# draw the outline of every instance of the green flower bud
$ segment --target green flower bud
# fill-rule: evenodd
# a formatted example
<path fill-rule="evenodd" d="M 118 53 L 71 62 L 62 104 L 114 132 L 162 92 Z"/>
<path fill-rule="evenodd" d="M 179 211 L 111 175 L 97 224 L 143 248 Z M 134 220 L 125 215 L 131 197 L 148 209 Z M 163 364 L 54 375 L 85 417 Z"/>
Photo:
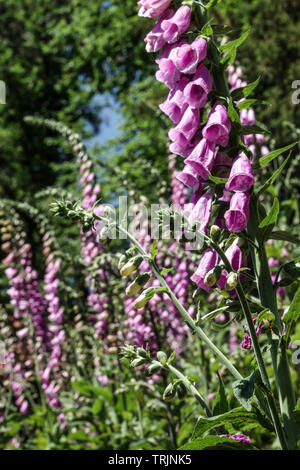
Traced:
<path fill-rule="evenodd" d="M 211 229 L 210 230 L 210 237 L 214 242 L 218 242 L 220 238 L 221 233 L 221 229 L 220 227 L 216 225 L 212 225 Z"/>
<path fill-rule="evenodd" d="M 175 397 L 176 393 L 176 391 L 173 383 L 170 383 L 166 388 L 163 395 L 163 399 L 166 401 L 170 401 Z"/>
<path fill-rule="evenodd" d="M 157 356 L 158 361 L 163 365 L 165 365 L 167 361 L 167 355 L 162 351 L 158 351 Z"/>
<path fill-rule="evenodd" d="M 120 271 L 121 275 L 125 277 L 132 273 L 132 272 L 136 271 L 139 266 L 142 262 L 143 261 L 143 257 L 138 255 L 129 260 L 122 268 Z"/>
<path fill-rule="evenodd" d="M 149 280 L 150 279 L 150 275 L 147 273 L 141 273 L 141 274 L 137 276 L 137 277 L 126 289 L 126 295 L 131 296 L 136 295 Z"/>
<path fill-rule="evenodd" d="M 221 266 L 216 266 L 209 271 L 208 271 L 204 279 L 204 283 L 208 285 L 209 286 L 214 286 L 216 283 L 220 278 L 222 270 L 220 267 Z"/>
<path fill-rule="evenodd" d="M 142 293 L 135 301 L 134 303 L 134 307 L 137 309 L 141 309 L 142 308 L 147 304 L 150 299 L 149 298 L 146 294 Z"/>
<path fill-rule="evenodd" d="M 147 352 L 144 348 L 140 347 L 138 348 L 137 349 L 137 354 L 142 357 L 146 359 L 148 358 Z"/>
<path fill-rule="evenodd" d="M 176 384 L 176 392 L 179 399 L 182 400 L 186 397 L 187 393 L 187 390 L 185 384 L 181 382 L 180 382 Z"/>
<path fill-rule="evenodd" d="M 119 260 L 118 267 L 119 270 L 121 270 L 125 265 L 128 259 L 128 257 L 124 254 L 122 254 Z"/>
<path fill-rule="evenodd" d="M 140 358 L 137 358 L 131 361 L 130 366 L 132 367 L 136 367 L 141 365 L 145 363 L 146 362 L 144 358 L 138 357 Z"/>
<path fill-rule="evenodd" d="M 225 288 L 227 291 L 231 291 L 231 290 L 235 289 L 238 283 L 238 274 L 233 272 L 231 273 L 230 273 L 227 279 Z"/>
<path fill-rule="evenodd" d="M 147 375 L 151 375 L 159 371 L 162 367 L 162 365 L 157 361 L 153 361 L 151 365 L 147 368 Z"/>

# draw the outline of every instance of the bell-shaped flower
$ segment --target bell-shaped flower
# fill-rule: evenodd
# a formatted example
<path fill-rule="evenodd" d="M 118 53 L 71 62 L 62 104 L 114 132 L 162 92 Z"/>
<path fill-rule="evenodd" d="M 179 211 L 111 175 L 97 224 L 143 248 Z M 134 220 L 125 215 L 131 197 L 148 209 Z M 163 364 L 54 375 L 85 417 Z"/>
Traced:
<path fill-rule="evenodd" d="M 181 120 L 175 128 L 170 129 L 169 133 L 169 137 L 172 141 L 177 143 L 182 147 L 186 147 L 191 141 L 195 135 L 198 129 L 200 116 L 199 115 L 199 110 L 194 108 L 188 107 L 183 116 Z"/>
<path fill-rule="evenodd" d="M 178 83 L 176 87 L 170 91 L 169 95 L 165 102 L 159 105 L 161 111 L 165 113 L 172 121 L 175 125 L 179 123 L 182 117 L 188 106 L 186 102 L 185 95 L 184 97 L 183 91 L 188 81 L 187 77 L 183 77 Z"/>
<path fill-rule="evenodd" d="M 189 7 L 185 6 L 181 6 L 175 13 L 172 18 L 163 21 L 161 25 L 162 30 L 164 31 L 163 36 L 164 39 L 167 43 L 172 44 L 178 40 L 180 35 L 184 33 L 188 28 L 190 24 L 191 18 L 191 11 Z"/>
<path fill-rule="evenodd" d="M 151 52 L 156 52 L 162 47 L 167 43 L 163 37 L 163 33 L 164 33 L 161 27 L 161 22 L 172 17 L 174 12 L 173 11 L 169 9 L 164 12 L 158 19 L 155 25 L 151 31 L 147 34 L 144 40 L 146 43 L 146 51 L 150 53 Z"/>
<path fill-rule="evenodd" d="M 210 141 L 220 145 L 224 147 L 228 145 L 229 135 L 231 128 L 230 120 L 229 120 L 226 108 L 222 105 L 216 103 L 213 107 L 208 117 L 207 123 L 204 127 L 202 133 L 205 138 Z"/>
<path fill-rule="evenodd" d="M 206 139 L 202 139 L 199 143 L 194 149 L 189 156 L 184 162 L 192 166 L 193 166 L 203 180 L 207 180 L 213 165 L 215 156 L 215 143 L 207 141 Z"/>
<path fill-rule="evenodd" d="M 199 176 L 198 174 L 193 167 L 189 165 L 185 165 L 184 169 L 176 175 L 176 178 L 181 182 L 187 186 L 192 188 L 196 188 L 198 186 L 200 179 L 199 181 Z"/>
<path fill-rule="evenodd" d="M 191 224 L 196 221 L 200 221 L 199 227 L 199 231 L 206 234 L 208 226 L 210 221 L 212 210 L 212 205 L 213 197 L 212 193 L 208 191 L 202 195 L 194 206 L 188 218 L 189 223 Z"/>
<path fill-rule="evenodd" d="M 210 293 L 211 287 L 207 285 L 204 283 L 204 279 L 207 273 L 213 268 L 217 265 L 218 260 L 218 256 L 216 252 L 216 251 L 211 248 L 208 248 L 203 254 L 198 267 L 195 273 L 191 276 L 191 280 L 195 282 L 196 283 L 198 287 L 200 287 L 206 291 Z"/>
<path fill-rule="evenodd" d="M 138 14 L 140 16 L 153 18 L 158 16 L 164 12 L 167 9 L 171 2 L 171 0 L 140 0 L 138 1 L 138 5 L 140 8 Z"/>
<path fill-rule="evenodd" d="M 237 156 L 233 163 L 231 170 L 230 175 L 225 187 L 227 191 L 238 192 L 246 192 L 252 187 L 254 183 L 254 179 L 251 164 L 247 156 L 243 152 Z"/>
<path fill-rule="evenodd" d="M 193 79 L 189 82 L 184 91 L 184 94 L 188 103 L 191 107 L 198 108 L 203 108 L 207 101 L 207 94 L 211 91 L 212 87 L 212 81 L 210 73 L 208 69 L 202 64 L 198 69 Z"/>
<path fill-rule="evenodd" d="M 238 233 L 246 229 L 249 217 L 249 194 L 247 193 L 238 192 L 233 194 L 230 201 L 230 208 L 225 212 L 224 216 L 227 229 L 231 232 Z"/>
<path fill-rule="evenodd" d="M 199 37 L 190 44 L 186 42 L 182 42 L 178 47 L 173 50 L 172 54 L 172 58 L 174 61 L 176 67 L 181 73 L 186 74 L 191 74 L 195 73 L 200 62 L 201 62 L 205 59 L 207 52 L 207 44 L 205 40 Z"/>

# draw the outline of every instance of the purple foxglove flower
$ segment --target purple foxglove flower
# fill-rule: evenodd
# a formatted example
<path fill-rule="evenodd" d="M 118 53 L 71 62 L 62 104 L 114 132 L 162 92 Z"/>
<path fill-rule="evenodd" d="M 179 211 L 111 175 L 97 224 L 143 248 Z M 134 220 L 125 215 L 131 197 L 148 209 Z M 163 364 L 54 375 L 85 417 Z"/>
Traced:
<path fill-rule="evenodd" d="M 185 161 L 186 164 L 193 166 L 203 180 L 207 180 L 213 165 L 215 156 L 215 143 L 207 141 L 206 139 L 202 139 L 189 156 Z"/>
<path fill-rule="evenodd" d="M 254 183 L 254 179 L 251 164 L 247 156 L 243 152 L 237 156 L 233 163 L 230 174 L 229 178 L 225 186 L 226 190 L 234 192 L 246 192 L 251 188 Z"/>
<path fill-rule="evenodd" d="M 181 75 L 175 66 L 174 62 L 170 57 L 171 52 L 175 46 L 166 46 L 163 50 L 162 54 L 156 59 L 156 63 L 159 65 L 159 69 L 156 73 L 156 79 L 161 82 L 166 84 L 170 89 L 175 88 L 177 83 L 180 79 Z"/>
<path fill-rule="evenodd" d="M 218 261 L 218 256 L 216 252 L 216 251 L 211 248 L 208 248 L 203 254 L 201 260 L 197 269 L 195 273 L 191 276 L 191 280 L 195 282 L 196 283 L 198 287 L 200 287 L 205 290 L 205 291 L 210 292 L 211 288 L 212 287 L 208 286 L 204 283 L 204 279 L 208 271 L 215 267 Z"/>
<path fill-rule="evenodd" d="M 158 16 L 166 10 L 171 2 L 171 0 L 140 0 L 138 1 L 138 5 L 140 8 L 138 14 L 140 16 L 153 18 Z"/>
<path fill-rule="evenodd" d="M 263 134 L 257 134 L 255 135 L 256 141 L 257 143 L 262 144 L 265 142 L 265 138 Z"/>
<path fill-rule="evenodd" d="M 177 154 L 185 158 L 187 158 L 191 153 L 195 147 L 199 142 L 199 139 L 194 139 L 194 141 L 190 143 L 189 143 L 183 147 L 178 144 L 178 142 L 174 142 L 170 144 L 169 149 L 171 153 Z"/>
<path fill-rule="evenodd" d="M 200 110 L 188 107 L 178 125 L 174 128 L 170 129 L 169 134 L 170 139 L 175 142 L 182 147 L 186 147 L 194 137 L 198 129 L 199 125 L 199 111 Z"/>
<path fill-rule="evenodd" d="M 213 197 L 210 192 L 207 192 L 201 196 L 193 208 L 189 216 L 188 220 L 190 224 L 196 221 L 200 221 L 199 231 L 206 234 L 208 226 L 210 221 L 212 210 L 212 205 Z"/>
<path fill-rule="evenodd" d="M 146 51 L 150 53 L 151 52 L 156 52 L 162 47 L 166 44 L 166 42 L 163 37 L 163 31 L 161 28 L 161 22 L 172 17 L 174 12 L 171 10 L 166 10 L 158 19 L 153 29 L 149 32 L 145 38 L 146 46 Z"/>
<path fill-rule="evenodd" d="M 176 175 L 176 179 L 177 179 L 188 187 L 195 188 L 198 186 L 199 182 L 199 176 L 198 174 L 192 166 L 188 165 L 186 165 L 183 170 Z"/>
<path fill-rule="evenodd" d="M 197 67 L 199 63 L 205 59 L 207 52 L 207 44 L 205 40 L 201 38 L 194 41 L 190 44 L 183 42 L 174 49 L 172 53 L 172 58 L 174 62 L 176 67 L 181 73 L 186 74 L 192 74 L 196 72 Z"/>
<path fill-rule="evenodd" d="M 166 101 L 159 105 L 161 111 L 165 113 L 172 121 L 175 125 L 179 123 L 182 117 L 188 106 L 184 96 L 183 91 L 189 80 L 184 76 L 178 83 L 175 89 L 171 90 Z"/>
<path fill-rule="evenodd" d="M 246 228 L 249 216 L 249 194 L 245 193 L 237 192 L 239 193 L 234 193 L 230 201 L 230 208 L 225 212 L 224 216 L 227 229 L 231 232 L 235 232 L 236 233 L 240 232 Z"/>
<path fill-rule="evenodd" d="M 229 135 L 231 128 L 230 120 L 229 120 L 226 108 L 222 105 L 216 103 L 213 107 L 208 117 L 207 123 L 204 127 L 202 133 L 205 138 L 210 141 L 220 145 L 224 147 L 228 145 Z"/>
<path fill-rule="evenodd" d="M 210 73 L 208 69 L 202 64 L 198 69 L 192 81 L 188 84 L 184 90 L 184 94 L 189 105 L 195 108 L 202 108 L 206 105 L 207 97 L 208 93 L 212 90 L 212 81 Z"/>
<path fill-rule="evenodd" d="M 183 34 L 188 28 L 190 24 L 191 18 L 191 11 L 189 7 L 185 6 L 181 6 L 175 13 L 171 19 L 165 20 L 162 22 L 161 27 L 164 32 L 163 35 L 164 39 L 167 43 L 172 44 L 176 42 L 181 34 Z"/>
<path fill-rule="evenodd" d="M 234 243 L 226 250 L 225 254 L 232 267 L 234 271 L 238 271 L 243 265 L 243 255 L 242 251 L 238 245 L 236 244 L 238 243 Z M 225 270 L 223 270 L 220 278 L 217 284 L 220 289 L 225 289 L 226 282 L 228 277 L 228 272 Z"/>

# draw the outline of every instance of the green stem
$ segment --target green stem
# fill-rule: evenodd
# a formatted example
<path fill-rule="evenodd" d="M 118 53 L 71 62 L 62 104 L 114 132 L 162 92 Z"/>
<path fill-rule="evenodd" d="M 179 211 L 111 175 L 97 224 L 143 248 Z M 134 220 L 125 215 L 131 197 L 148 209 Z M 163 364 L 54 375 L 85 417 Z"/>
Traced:
<path fill-rule="evenodd" d="M 271 348 L 271 358 L 275 376 L 276 386 L 279 398 L 281 412 L 287 439 L 287 444 L 289 449 L 295 449 L 297 444 L 296 438 L 297 434 L 297 428 L 294 420 L 293 413 L 296 404 L 295 395 L 291 378 L 289 365 L 287 355 L 287 345 L 283 338 L 279 339 L 272 337 L 271 331 L 268 334 L 268 341 Z M 261 305 L 269 309 L 275 315 L 275 325 L 281 337 L 282 334 L 282 324 L 277 307 L 276 292 L 273 285 L 270 273 L 264 240 L 262 240 L 258 233 L 259 219 L 257 207 L 257 199 L 252 195 L 250 209 L 250 217 L 248 229 L 251 239 L 258 242 L 258 251 L 251 247 L 251 253 Z"/>
<path fill-rule="evenodd" d="M 164 287 L 169 296 L 191 330 L 193 334 L 196 334 L 200 340 L 204 342 L 207 346 L 219 359 L 227 368 L 236 379 L 240 381 L 243 377 L 230 361 L 215 345 L 191 317 L 187 311 L 182 305 L 166 282 L 164 278 L 160 273 L 154 261 L 152 261 L 149 255 L 138 242 L 126 229 L 114 222 L 120 232 L 127 236 L 128 238 L 147 262 L 151 268 L 153 273 L 160 282 L 161 286 Z M 95 219 L 103 221 L 107 223 L 112 223 L 106 218 L 101 216 L 97 216 L 94 214 Z"/>
<path fill-rule="evenodd" d="M 205 412 L 208 417 L 212 417 L 212 413 L 210 409 L 207 405 L 204 399 L 200 393 L 196 388 L 189 380 L 185 375 L 180 372 L 180 371 L 170 364 L 166 364 L 165 368 L 168 368 L 170 372 L 181 380 L 189 391 L 194 397 L 198 402 Z"/>

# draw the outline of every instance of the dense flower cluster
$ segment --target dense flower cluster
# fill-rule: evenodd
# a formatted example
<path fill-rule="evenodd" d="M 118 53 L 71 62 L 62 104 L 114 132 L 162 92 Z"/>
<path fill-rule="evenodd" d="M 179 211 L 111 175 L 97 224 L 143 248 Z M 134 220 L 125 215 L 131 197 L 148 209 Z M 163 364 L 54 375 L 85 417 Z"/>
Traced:
<path fill-rule="evenodd" d="M 2 251 L 8 253 L 1 263 L 8 268 L 4 269 L 10 286 L 7 292 L 10 298 L 10 302 L 13 307 L 13 316 L 12 323 L 15 330 L 15 336 L 11 336 L 7 341 L 9 348 L 6 359 L 5 371 L 11 378 L 11 385 L 16 405 L 22 414 L 27 414 L 29 410 L 29 404 L 26 394 L 26 381 L 31 377 L 34 364 L 33 358 L 36 353 L 40 361 L 48 347 L 49 341 L 46 320 L 44 315 L 46 303 L 38 288 L 37 272 L 32 265 L 32 256 L 30 244 L 26 242 L 26 235 L 16 214 L 14 212 L 14 222 L 5 226 L 6 230 L 2 235 Z"/>

